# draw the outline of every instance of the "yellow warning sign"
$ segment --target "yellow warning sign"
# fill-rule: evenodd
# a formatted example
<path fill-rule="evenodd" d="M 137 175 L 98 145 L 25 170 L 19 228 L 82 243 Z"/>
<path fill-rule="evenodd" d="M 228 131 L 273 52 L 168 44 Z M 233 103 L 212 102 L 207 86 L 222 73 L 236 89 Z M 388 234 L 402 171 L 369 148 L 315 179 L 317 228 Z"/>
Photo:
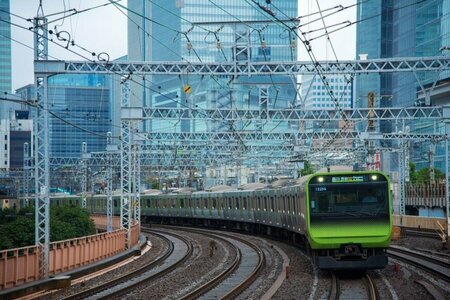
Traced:
<path fill-rule="evenodd" d="M 184 92 L 187 94 L 191 93 L 192 90 L 190 85 L 185 85 L 184 88 Z"/>

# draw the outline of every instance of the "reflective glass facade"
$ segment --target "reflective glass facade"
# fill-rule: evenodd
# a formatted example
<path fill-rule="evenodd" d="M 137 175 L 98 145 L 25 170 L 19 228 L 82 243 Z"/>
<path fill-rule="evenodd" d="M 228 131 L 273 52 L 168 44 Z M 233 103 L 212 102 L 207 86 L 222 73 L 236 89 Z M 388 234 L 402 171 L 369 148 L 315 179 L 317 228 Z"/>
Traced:
<path fill-rule="evenodd" d="M 297 50 L 291 47 L 292 38 L 278 25 L 271 22 L 267 24 L 259 23 L 243 24 L 249 20 L 266 20 L 270 18 L 260 9 L 249 2 L 238 0 L 217 0 L 211 1 L 189 0 L 172 1 L 156 0 L 128 0 L 128 8 L 145 14 L 163 26 L 151 23 L 129 13 L 133 20 L 129 22 L 129 60 L 137 60 L 206 62 L 253 61 L 289 61 L 297 59 Z M 240 108 L 263 109 L 269 107 L 278 108 L 295 105 L 296 93 L 293 78 L 280 76 L 251 77 L 241 76 L 234 78 L 214 76 L 200 78 L 187 74 L 180 77 L 168 76 L 160 76 L 148 77 L 145 83 L 151 89 L 144 92 L 142 88 L 135 85 L 135 94 L 143 96 L 145 105 L 155 107 L 229 108 Z M 157 120 L 145 123 L 144 130 L 167 132 L 185 132 L 230 131 L 230 123 L 207 120 L 182 120 L 178 122 Z M 297 16 L 297 0 L 277 1 L 277 7 L 273 9 L 281 20 Z M 265 122 L 265 130 L 283 131 L 289 127 L 288 122 Z M 255 130 L 255 124 L 249 125 L 243 122 L 234 123 L 235 129 Z M 192 92 L 187 94 L 182 90 L 185 85 L 191 86 Z M 268 103 L 260 99 L 268 91 Z"/>
<path fill-rule="evenodd" d="M 444 0 L 413 1 L 407 0 L 394 1 L 390 0 L 376 0 L 361 3 L 358 7 L 358 20 L 364 20 L 357 25 L 357 54 L 367 53 L 370 58 L 397 57 L 420 57 L 439 56 L 450 52 L 442 51 L 442 47 L 450 45 L 450 1 Z M 364 107 L 367 100 L 367 92 L 374 91 L 378 97 L 380 107 L 405 107 L 417 105 L 425 105 L 424 101 L 418 102 L 417 97 L 421 90 L 420 85 L 429 88 L 431 84 L 437 80 L 449 78 L 450 72 L 442 72 L 438 74 L 430 72 L 417 72 L 417 77 L 412 73 L 394 73 L 390 75 L 362 75 L 357 78 L 355 91 L 356 97 L 355 103 L 357 107 Z M 412 160 L 420 168 L 428 166 L 429 143 L 412 143 Z M 423 121 L 416 121 L 409 124 L 411 131 L 419 133 L 443 132 L 444 128 L 437 128 L 431 122 Z M 438 146 L 436 150 L 435 167 L 444 169 L 443 147 Z M 379 125 L 381 131 L 403 130 L 394 123 L 385 122 Z M 366 20 L 369 16 L 377 16 Z M 397 163 L 391 167 L 396 168 Z"/>
<path fill-rule="evenodd" d="M 53 157 L 80 157 L 82 142 L 87 142 L 87 152 L 104 151 L 106 147 L 106 133 L 111 130 L 111 126 L 112 122 L 110 114 L 110 89 L 108 85 L 109 81 L 107 76 L 99 75 L 81 75 L 61 75 L 50 77 L 48 90 L 49 104 L 50 109 L 57 117 L 50 115 L 50 155 Z"/>
<path fill-rule="evenodd" d="M 9 13 L 10 9 L 10 0 L 0 0 L 0 18 L 6 22 L 0 22 L 0 93 L 6 92 L 10 93 L 12 91 L 11 74 L 11 31 L 10 24 L 6 23 L 10 21 L 10 17 Z M 0 107 L 0 119 L 4 119 L 9 118 L 9 111 L 13 104 L 3 102 Z"/>

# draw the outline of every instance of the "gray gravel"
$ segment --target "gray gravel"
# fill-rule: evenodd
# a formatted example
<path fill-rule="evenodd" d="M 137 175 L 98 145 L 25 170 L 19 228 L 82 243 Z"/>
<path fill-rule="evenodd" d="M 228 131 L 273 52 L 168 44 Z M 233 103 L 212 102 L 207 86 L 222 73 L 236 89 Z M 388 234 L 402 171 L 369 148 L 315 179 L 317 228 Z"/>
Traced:
<path fill-rule="evenodd" d="M 236 253 L 229 248 L 228 244 L 223 243 L 221 240 L 216 240 L 217 244 L 217 249 L 213 257 L 209 257 L 209 246 L 210 238 L 200 234 L 188 232 L 182 232 L 174 229 L 174 233 L 182 234 L 185 238 L 190 240 L 194 245 L 194 249 L 192 257 L 181 266 L 166 276 L 144 286 L 141 286 L 125 296 L 120 297 L 120 299 L 177 299 L 188 292 L 205 283 L 222 272 L 225 267 L 231 264 L 235 257 Z M 164 229 L 164 231 L 169 232 L 173 230 Z"/>
<path fill-rule="evenodd" d="M 280 242 L 270 241 L 282 249 L 288 256 L 290 260 L 289 277 L 283 283 L 272 299 L 308 299 L 311 293 L 314 280 L 314 274 L 313 267 L 309 258 L 296 247 Z"/>
<path fill-rule="evenodd" d="M 240 234 L 235 234 L 249 241 L 261 248 L 265 255 L 265 265 L 258 275 L 258 278 L 240 295 L 239 295 L 238 299 L 260 299 L 273 284 L 275 282 L 282 270 L 283 260 L 281 256 L 278 252 L 272 245 L 273 245 L 272 241 L 267 240 L 263 238 Z"/>

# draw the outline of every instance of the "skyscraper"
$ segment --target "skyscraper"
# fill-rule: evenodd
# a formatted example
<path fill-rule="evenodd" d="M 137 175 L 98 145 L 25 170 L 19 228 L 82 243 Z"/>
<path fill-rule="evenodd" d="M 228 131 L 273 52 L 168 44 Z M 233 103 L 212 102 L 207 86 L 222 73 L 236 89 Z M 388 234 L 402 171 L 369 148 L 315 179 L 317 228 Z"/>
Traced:
<path fill-rule="evenodd" d="M 297 60 L 296 40 L 281 26 L 271 21 L 268 15 L 250 1 L 232 0 L 197 1 L 191 0 L 168 1 L 158 0 L 141 1 L 137 0 L 129 0 L 128 45 L 129 60 L 208 62 L 254 61 L 282 61 Z M 187 73 L 180 76 L 156 76 L 136 79 L 140 84 L 132 84 L 132 99 L 142 98 L 144 105 L 153 107 L 208 108 L 245 108 L 254 109 L 283 108 L 294 105 L 297 98 L 295 77 L 281 76 L 258 76 L 250 77 L 239 75 L 235 77 L 217 76 L 194 76 Z M 182 120 L 178 122 L 170 122 L 162 120 L 155 120 L 144 123 L 144 130 L 171 132 L 184 132 L 229 131 L 231 126 L 237 129 L 255 130 L 255 122 L 250 125 L 238 121 L 231 125 L 227 122 L 210 120 Z M 277 6 L 267 5 L 283 20 L 294 18 L 297 14 L 297 1 L 293 0 L 277 1 Z M 268 122 L 262 125 L 266 130 L 283 131 L 289 126 L 287 122 Z M 186 86 L 191 87 L 192 93 L 186 93 L 182 90 Z"/>
<path fill-rule="evenodd" d="M 450 44 L 450 2 L 445 0 L 420 1 L 416 2 L 407 0 L 396 1 L 388 0 L 376 0 L 361 3 L 358 7 L 357 43 L 357 54 L 368 54 L 368 58 L 403 57 L 425 57 L 442 55 L 441 50 Z M 450 76 L 449 72 L 432 73 L 428 72 L 420 72 L 416 74 L 403 72 L 399 73 L 376 75 L 359 75 L 356 80 L 355 103 L 357 107 L 366 107 L 367 93 L 371 91 L 375 93 L 378 107 L 405 107 L 419 105 L 430 105 L 424 97 L 418 97 L 423 88 L 431 88 L 432 83 L 439 79 L 444 80 Z M 428 144 L 412 144 L 412 159 L 419 167 L 425 167 L 429 162 L 424 158 L 428 152 Z M 436 128 L 430 122 L 424 121 L 409 123 L 412 132 L 430 132 L 443 129 Z M 436 158 L 435 167 L 443 169 L 444 165 L 443 148 L 439 146 L 436 151 Z M 388 132 L 395 130 L 396 125 L 385 121 L 380 123 L 380 130 Z M 394 164 L 393 169 L 397 169 Z"/>
<path fill-rule="evenodd" d="M 81 156 L 81 144 L 86 141 L 88 152 L 92 152 L 105 151 L 106 145 L 106 133 L 111 130 L 114 124 L 112 112 L 112 101 L 110 85 L 111 81 L 109 77 L 105 75 L 89 74 L 79 74 L 75 75 L 59 75 L 50 77 L 48 83 L 48 97 L 50 114 L 49 119 L 49 128 L 50 156 L 59 158 L 66 157 L 77 158 Z M 34 85 L 28 85 L 17 90 L 17 93 L 26 98 L 34 93 Z"/>
<path fill-rule="evenodd" d="M 0 21 L 0 93 L 8 92 L 9 94 L 12 90 L 11 71 L 11 28 L 9 23 L 10 19 L 9 10 L 10 12 L 10 5 L 9 0 L 0 0 L 0 17 L 4 22 Z M 10 108 L 14 105 L 10 103 L 2 102 L 0 106 L 0 119 L 6 119 L 10 118 Z"/>

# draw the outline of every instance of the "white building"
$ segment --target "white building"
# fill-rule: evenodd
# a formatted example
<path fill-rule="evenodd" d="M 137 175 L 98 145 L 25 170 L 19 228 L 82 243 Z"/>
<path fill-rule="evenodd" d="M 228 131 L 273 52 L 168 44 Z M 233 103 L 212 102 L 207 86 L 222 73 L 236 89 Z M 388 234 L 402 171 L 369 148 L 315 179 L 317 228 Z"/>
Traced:
<path fill-rule="evenodd" d="M 8 171 L 11 169 L 22 169 L 23 167 L 24 143 L 26 142 L 30 145 L 29 150 L 33 149 L 32 139 L 33 125 L 33 121 L 29 118 L 28 111 L 23 111 L 17 110 L 12 116 L 11 120 L 8 119 L 0 120 L 0 171 Z"/>
<path fill-rule="evenodd" d="M 326 82 L 329 84 L 327 89 L 319 75 L 303 75 L 302 77 L 301 96 L 305 109 L 318 110 L 336 110 L 336 105 L 334 100 L 330 95 L 330 91 L 332 91 L 339 104 L 339 107 L 343 109 L 352 107 L 352 82 L 348 83 L 347 78 L 343 75 L 326 75 Z M 321 129 L 328 131 L 335 130 L 340 127 L 338 122 L 315 122 L 311 121 L 306 123 L 306 130 Z"/>

